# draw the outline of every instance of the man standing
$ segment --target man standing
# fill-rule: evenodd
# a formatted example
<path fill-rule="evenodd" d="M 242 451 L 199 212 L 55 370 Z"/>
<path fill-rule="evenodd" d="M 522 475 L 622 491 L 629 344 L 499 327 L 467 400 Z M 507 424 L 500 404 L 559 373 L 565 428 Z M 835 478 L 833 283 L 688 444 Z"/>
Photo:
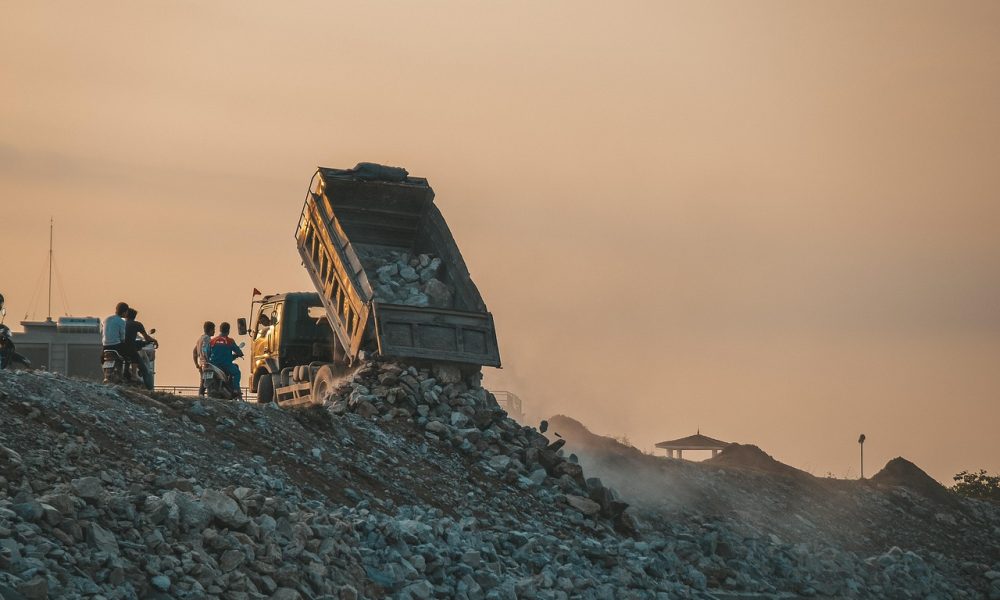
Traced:
<path fill-rule="evenodd" d="M 209 361 L 210 344 L 215 332 L 215 324 L 210 321 L 206 321 L 203 325 L 204 334 L 199 337 L 193 350 L 193 357 L 194 363 L 199 374 L 199 396 L 205 395 L 204 379 L 202 377 L 203 370 L 207 365 Z"/>
<path fill-rule="evenodd" d="M 209 362 L 230 374 L 232 387 L 234 390 L 236 399 L 242 399 L 242 393 L 240 385 L 241 375 L 239 367 L 233 363 L 234 358 L 243 356 L 242 350 L 238 347 L 233 339 L 228 337 L 230 326 L 229 322 L 224 322 L 219 325 L 219 335 L 211 340 L 210 345 Z"/>

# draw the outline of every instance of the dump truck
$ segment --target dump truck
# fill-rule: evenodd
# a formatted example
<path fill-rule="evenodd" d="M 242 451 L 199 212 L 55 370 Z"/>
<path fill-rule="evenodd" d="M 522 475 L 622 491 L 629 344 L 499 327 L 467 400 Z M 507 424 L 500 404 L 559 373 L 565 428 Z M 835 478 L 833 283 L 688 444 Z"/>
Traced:
<path fill-rule="evenodd" d="M 434 193 L 426 179 L 409 176 L 405 169 L 361 162 L 353 169 L 318 168 L 311 180 L 294 236 L 302 262 L 316 291 L 268 295 L 256 302 L 249 326 L 241 319 L 241 329 L 253 336 L 250 357 L 253 372 L 250 384 L 260 401 L 288 405 L 325 402 L 339 378 L 366 360 L 401 359 L 418 366 L 445 366 L 465 377 L 475 377 L 483 366 L 501 367 L 493 318 L 474 282 L 441 212 L 434 203 Z"/>

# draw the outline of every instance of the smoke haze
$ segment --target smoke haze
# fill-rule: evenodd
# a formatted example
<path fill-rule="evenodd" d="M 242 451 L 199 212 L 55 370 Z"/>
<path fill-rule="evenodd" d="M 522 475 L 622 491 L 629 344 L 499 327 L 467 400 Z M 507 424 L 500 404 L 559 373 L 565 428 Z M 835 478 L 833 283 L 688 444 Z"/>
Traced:
<path fill-rule="evenodd" d="M 428 179 L 496 322 L 505 368 L 486 373 L 487 386 L 518 392 L 532 417 L 568 413 L 599 433 L 626 435 L 640 448 L 695 433 L 758 445 L 782 462 L 822 475 L 857 476 L 857 436 L 866 433 L 866 474 L 902 454 L 943 482 L 962 469 L 1000 470 L 1000 202 L 1000 5 L 991 2 L 846 4 L 833 2 L 677 3 L 515 2 L 474 4 L 443 1 L 392 4 L 302 2 L 289 6 L 235 3 L 8 3 L 0 27 L 0 199 L 4 229 L 0 282 L 12 323 L 27 314 L 45 318 L 44 300 L 32 303 L 45 265 L 49 215 L 56 218 L 56 262 L 65 293 L 54 294 L 56 314 L 106 316 L 118 300 L 130 301 L 160 340 L 159 382 L 190 386 L 196 376 L 188 358 L 203 319 L 233 320 L 246 314 L 253 286 L 268 293 L 312 288 L 291 241 L 300 205 L 315 165 L 348 167 L 363 159 L 402 166 Z"/>

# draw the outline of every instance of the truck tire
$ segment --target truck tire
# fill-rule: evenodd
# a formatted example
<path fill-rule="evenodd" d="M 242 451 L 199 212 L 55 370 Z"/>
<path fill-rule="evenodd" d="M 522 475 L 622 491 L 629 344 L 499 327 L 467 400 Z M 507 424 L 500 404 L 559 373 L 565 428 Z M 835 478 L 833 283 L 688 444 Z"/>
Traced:
<path fill-rule="evenodd" d="M 312 382 L 311 393 L 314 404 L 323 405 L 333 395 L 334 385 L 336 378 L 333 371 L 329 365 L 324 365 L 317 370 Z"/>
<path fill-rule="evenodd" d="M 274 398 L 274 384 L 271 374 L 264 372 L 259 378 L 257 386 L 257 399 L 258 403 L 270 403 Z"/>

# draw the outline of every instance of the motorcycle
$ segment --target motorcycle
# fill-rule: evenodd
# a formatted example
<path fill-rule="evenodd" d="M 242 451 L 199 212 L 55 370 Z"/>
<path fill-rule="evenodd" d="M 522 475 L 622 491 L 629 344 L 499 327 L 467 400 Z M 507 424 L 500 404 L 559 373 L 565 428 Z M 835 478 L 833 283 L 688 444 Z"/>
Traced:
<path fill-rule="evenodd" d="M 142 345 L 138 349 L 138 356 L 145 362 L 150 380 L 145 382 L 140 373 L 139 366 L 129 361 L 116 350 L 108 349 L 103 350 L 101 358 L 105 384 L 114 384 L 153 389 L 153 367 L 158 343 L 142 341 Z M 155 333 L 157 329 L 151 329 L 150 335 Z"/>
<path fill-rule="evenodd" d="M 31 368 L 31 362 L 25 357 L 16 352 L 10 329 L 0 321 L 0 369 L 24 370 Z"/>
<path fill-rule="evenodd" d="M 237 389 L 233 386 L 232 378 L 230 374 L 212 363 L 207 363 L 202 369 L 202 380 L 206 394 L 210 397 L 219 399 L 230 400 L 241 396 L 241 390 Z M 238 345 L 241 349 L 246 346 L 245 342 Z M 242 355 L 238 358 L 242 359 Z"/>

